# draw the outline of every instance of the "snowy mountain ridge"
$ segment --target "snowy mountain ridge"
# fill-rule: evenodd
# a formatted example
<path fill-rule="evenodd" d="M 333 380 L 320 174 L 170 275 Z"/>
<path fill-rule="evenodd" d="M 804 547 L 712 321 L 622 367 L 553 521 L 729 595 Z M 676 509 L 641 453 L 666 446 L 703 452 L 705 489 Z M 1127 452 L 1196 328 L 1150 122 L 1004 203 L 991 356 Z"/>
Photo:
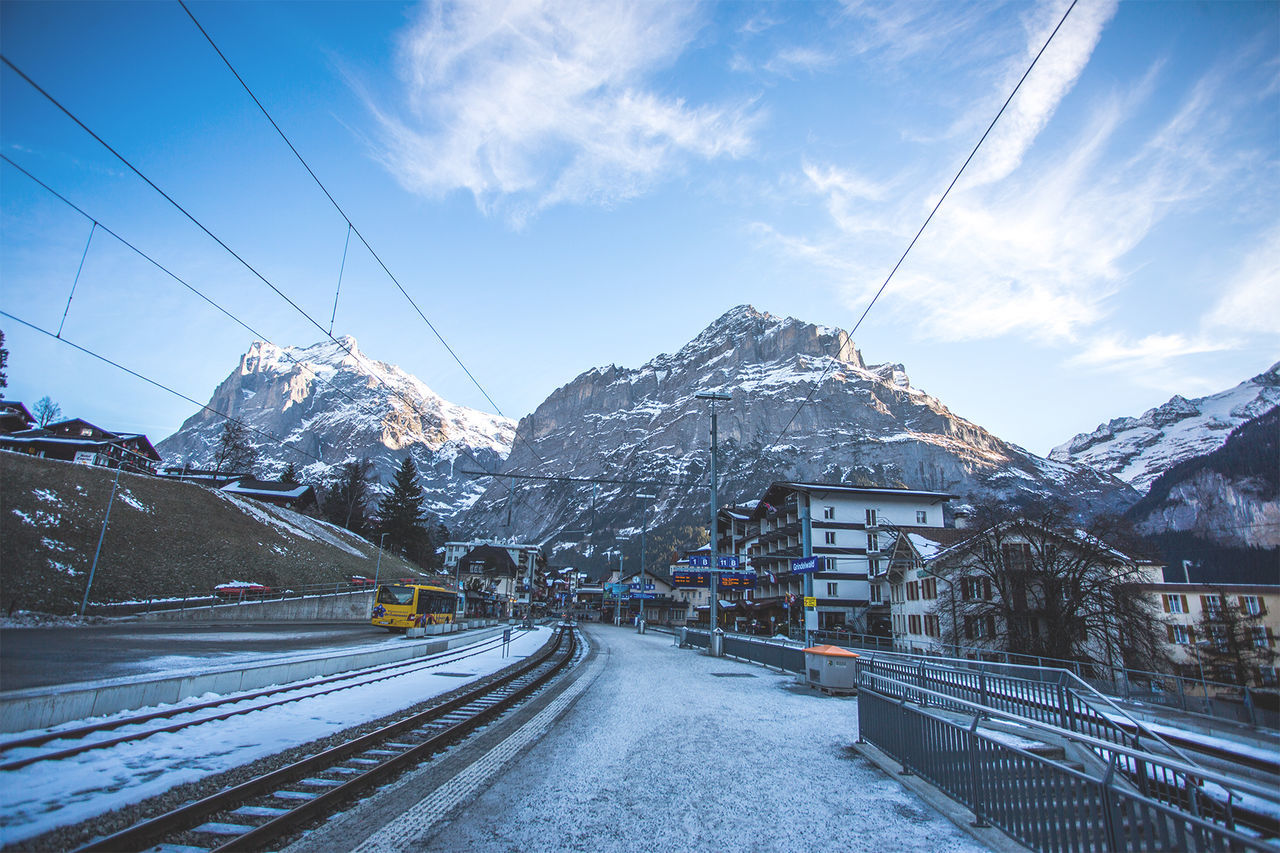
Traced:
<path fill-rule="evenodd" d="M 844 330 L 769 315 L 743 304 L 721 316 L 674 354 L 660 354 L 639 368 L 597 367 L 557 389 L 517 426 L 517 440 L 504 472 L 639 482 L 635 486 L 556 482 L 516 482 L 516 498 L 508 500 L 506 484 L 491 486 L 464 519 L 473 533 L 504 530 L 507 523 L 538 541 L 588 534 L 602 541 L 559 545 L 585 554 L 611 544 L 617 531 L 635 526 L 640 506 L 634 493 L 655 493 L 651 520 L 668 525 L 704 525 L 709 437 L 709 404 L 695 395 L 715 391 L 731 398 L 717 405 L 721 501 L 751 500 L 773 480 L 807 480 L 934 489 L 980 500 L 1030 494 L 1061 497 L 1087 510 L 1122 509 L 1138 497 L 1124 483 L 1076 463 L 1041 459 L 952 413 L 936 398 L 913 386 L 902 364 L 867 364 Z"/>
<path fill-rule="evenodd" d="M 1081 463 L 1113 475 L 1145 492 L 1162 473 L 1185 459 L 1206 454 L 1220 447 L 1236 427 L 1280 404 L 1280 362 L 1268 370 L 1230 389 L 1201 398 L 1189 399 L 1176 395 L 1163 405 L 1150 409 L 1138 417 L 1117 418 L 1099 426 L 1091 433 L 1078 435 L 1050 451 L 1049 458 L 1056 461 Z"/>
<path fill-rule="evenodd" d="M 305 347 L 280 347 L 260 341 L 253 342 L 231 374 L 215 390 L 208 407 L 239 419 L 256 430 L 279 437 L 285 446 L 251 435 L 261 454 L 260 476 L 275 476 L 292 460 L 308 482 L 323 482 L 344 462 L 368 457 L 376 480 L 387 483 L 405 456 L 412 455 L 421 473 L 431 513 L 449 519 L 472 504 L 482 487 L 472 479 L 453 473 L 456 460 L 496 468 L 510 451 L 515 422 L 446 401 L 418 379 L 395 366 L 363 355 L 353 337 L 346 336 Z M 194 467 L 212 467 L 213 451 L 224 419 L 202 409 L 156 447 L 169 464 L 189 463 Z"/>

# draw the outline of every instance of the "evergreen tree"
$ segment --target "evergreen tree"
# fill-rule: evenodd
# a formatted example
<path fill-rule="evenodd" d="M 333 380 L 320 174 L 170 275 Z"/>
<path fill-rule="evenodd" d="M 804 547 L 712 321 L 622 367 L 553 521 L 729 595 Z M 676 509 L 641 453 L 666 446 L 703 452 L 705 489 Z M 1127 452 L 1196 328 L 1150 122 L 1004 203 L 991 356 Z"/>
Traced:
<path fill-rule="evenodd" d="M 290 460 L 286 465 L 279 477 L 279 481 L 286 484 L 301 485 L 300 474 L 295 464 Z"/>
<path fill-rule="evenodd" d="M 413 458 L 406 456 L 393 481 L 391 491 L 382 498 L 377 508 L 379 533 L 386 533 L 388 547 L 421 566 L 426 567 L 431 553 L 431 539 L 424 514 L 423 506 L 425 498 L 422 488 L 417 482 L 418 474 Z"/>
<path fill-rule="evenodd" d="M 357 461 L 350 461 L 343 464 L 335 480 L 331 482 L 328 488 L 323 510 L 326 518 L 331 522 L 357 533 L 362 533 L 367 526 L 366 515 L 370 484 L 369 480 L 372 464 L 368 459 Z"/>
<path fill-rule="evenodd" d="M 236 421 L 227 419 L 214 447 L 214 465 L 216 474 L 251 474 L 258 461 L 258 450 L 249 440 L 249 431 L 244 425 Z"/>
<path fill-rule="evenodd" d="M 4 333 L 0 329 L 0 389 L 7 387 L 7 376 L 6 371 L 7 367 L 8 351 L 4 344 Z M 0 391 L 0 398 L 3 398 L 3 393 Z"/>

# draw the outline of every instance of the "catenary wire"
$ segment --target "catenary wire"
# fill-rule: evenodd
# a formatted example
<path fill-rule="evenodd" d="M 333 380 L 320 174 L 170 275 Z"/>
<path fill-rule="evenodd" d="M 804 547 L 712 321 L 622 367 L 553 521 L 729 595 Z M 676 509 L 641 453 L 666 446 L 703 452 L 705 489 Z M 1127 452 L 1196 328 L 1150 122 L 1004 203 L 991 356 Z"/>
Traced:
<path fill-rule="evenodd" d="M 75 343 L 20 317 L 0 309 L 0 316 L 6 317 L 29 329 L 59 341 L 90 357 L 94 358 L 211 413 L 217 415 L 275 443 L 286 449 L 323 463 L 322 459 L 300 448 L 289 445 L 280 437 L 255 427 L 228 414 L 201 403 L 164 384 L 88 348 Z"/>
<path fill-rule="evenodd" d="M 325 330 L 324 326 L 302 308 L 169 195 L 83 122 L 72 112 L 19 68 L 6 56 L 0 53 L 0 60 L 23 79 L 28 84 L 88 134 L 167 201 L 295 310 L 331 341 L 358 362 L 357 355 L 348 345 Z M 375 379 L 419 416 L 423 415 L 415 403 L 396 390 L 380 376 L 373 373 Z M 458 444 L 459 449 L 480 468 L 485 467 L 465 446 Z"/>
<path fill-rule="evenodd" d="M 852 344 L 854 335 L 911 251 L 996 124 L 1076 5 L 1079 0 L 1073 0 L 1061 18 L 1006 99 L 946 189 L 935 204 L 923 223 L 847 335 L 846 340 L 833 359 L 829 359 L 821 375 L 774 440 L 766 449 L 764 454 L 772 450 L 812 398 L 836 362 L 840 360 L 845 348 Z"/>

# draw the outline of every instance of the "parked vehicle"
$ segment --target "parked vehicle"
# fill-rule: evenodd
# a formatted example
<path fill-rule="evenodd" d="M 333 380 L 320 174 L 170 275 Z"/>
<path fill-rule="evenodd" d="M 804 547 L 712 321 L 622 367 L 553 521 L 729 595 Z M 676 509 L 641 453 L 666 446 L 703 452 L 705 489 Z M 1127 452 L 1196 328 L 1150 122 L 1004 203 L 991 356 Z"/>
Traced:
<path fill-rule="evenodd" d="M 273 590 L 268 586 L 256 583 L 234 581 L 214 586 L 214 593 L 218 598 L 233 600 L 260 599 L 272 594 Z"/>

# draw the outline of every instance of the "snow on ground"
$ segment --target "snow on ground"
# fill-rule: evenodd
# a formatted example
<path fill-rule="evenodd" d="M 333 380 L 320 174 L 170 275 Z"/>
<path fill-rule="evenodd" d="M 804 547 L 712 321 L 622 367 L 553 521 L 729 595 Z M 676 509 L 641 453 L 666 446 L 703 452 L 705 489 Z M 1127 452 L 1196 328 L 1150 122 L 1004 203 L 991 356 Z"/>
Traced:
<path fill-rule="evenodd" d="M 175 786 L 224 771 L 403 709 L 481 678 L 539 650 L 553 629 L 541 628 L 533 632 L 514 632 L 508 657 L 503 657 L 500 647 L 442 668 L 444 672 L 469 673 L 470 677 L 448 677 L 421 670 L 375 684 L 325 695 L 149 738 L 139 742 L 0 773 L 0 847 L 160 794 Z M 207 696 L 188 699 L 184 705 L 212 698 Z M 14 751 L 10 758 L 20 758 L 26 751 Z M 125 726 L 112 734 L 129 733 Z"/>
<path fill-rule="evenodd" d="M 586 629 L 602 646 L 605 664 L 597 679 L 545 738 L 503 773 L 487 791 L 449 823 L 437 826 L 424 851 L 572 850 L 577 851 L 799 850 L 820 849 L 975 851 L 985 849 L 885 773 L 847 750 L 857 737 L 856 699 L 828 697 L 796 686 L 796 676 L 674 647 L 671 636 L 595 625 Z"/>

